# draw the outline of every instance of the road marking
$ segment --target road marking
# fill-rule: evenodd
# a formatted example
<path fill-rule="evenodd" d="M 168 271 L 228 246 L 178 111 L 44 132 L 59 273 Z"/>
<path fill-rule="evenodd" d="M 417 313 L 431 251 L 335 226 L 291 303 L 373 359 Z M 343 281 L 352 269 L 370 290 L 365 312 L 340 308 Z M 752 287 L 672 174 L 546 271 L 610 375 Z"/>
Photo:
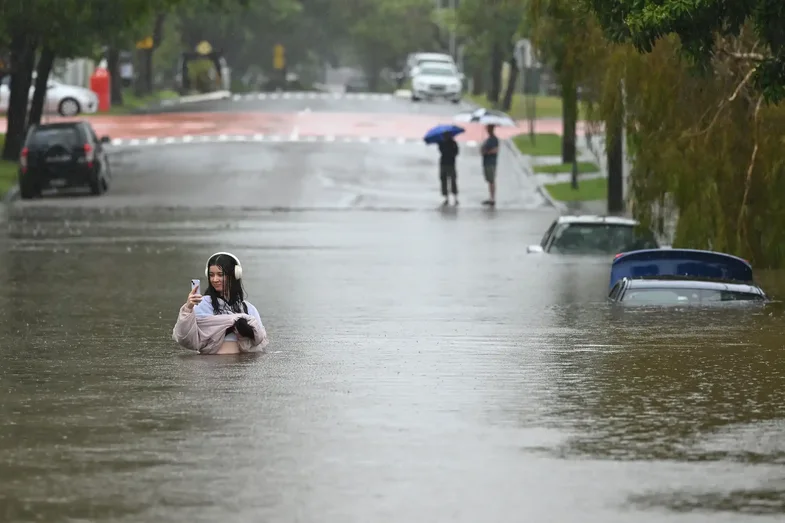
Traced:
<path fill-rule="evenodd" d="M 408 138 L 376 137 L 360 136 L 314 135 L 301 136 L 299 127 L 295 127 L 290 134 L 264 134 L 258 133 L 250 135 L 246 134 L 192 135 L 161 137 L 150 137 L 123 139 L 114 139 L 111 143 L 111 147 L 136 147 L 198 143 L 260 143 L 269 142 L 292 143 L 337 143 L 352 144 L 375 145 L 428 146 L 422 139 Z M 459 146 L 467 148 L 475 148 L 479 146 L 479 141 L 459 141 Z"/>

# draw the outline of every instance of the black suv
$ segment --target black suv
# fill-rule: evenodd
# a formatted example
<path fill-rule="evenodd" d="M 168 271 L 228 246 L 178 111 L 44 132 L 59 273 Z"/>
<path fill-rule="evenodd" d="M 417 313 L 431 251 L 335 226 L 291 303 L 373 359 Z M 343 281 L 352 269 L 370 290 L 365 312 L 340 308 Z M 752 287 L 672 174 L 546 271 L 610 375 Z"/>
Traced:
<path fill-rule="evenodd" d="M 92 194 L 99 195 L 108 190 L 111 175 L 108 159 L 103 145 L 111 140 L 107 137 L 98 138 L 89 122 L 84 121 L 36 125 L 30 126 L 20 156 L 19 182 L 20 194 L 23 199 L 29 199 L 40 196 L 43 189 L 80 186 L 89 188 Z"/>

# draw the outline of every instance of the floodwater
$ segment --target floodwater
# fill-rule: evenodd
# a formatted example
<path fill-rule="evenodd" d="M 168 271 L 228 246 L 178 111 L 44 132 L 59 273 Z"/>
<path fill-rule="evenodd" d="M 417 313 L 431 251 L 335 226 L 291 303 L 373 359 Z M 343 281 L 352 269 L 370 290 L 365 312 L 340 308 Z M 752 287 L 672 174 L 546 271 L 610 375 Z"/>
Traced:
<path fill-rule="evenodd" d="M 0 264 L 4 274 L 0 299 L 0 511 L 1 521 L 310 522 L 466 522 L 493 521 L 660 522 L 781 521 L 785 511 L 785 370 L 782 308 L 777 304 L 753 310 L 614 311 L 606 303 L 608 259 L 563 259 L 525 254 L 526 245 L 537 242 L 553 216 L 548 212 L 367 212 L 215 213 L 53 210 L 44 208 L 13 215 L 0 234 Z M 243 260 L 249 300 L 259 308 L 272 341 L 265 355 L 200 357 L 184 353 L 170 339 L 178 308 L 211 252 L 231 250 Z M 771 294 L 785 297 L 784 274 L 761 275 Z"/>

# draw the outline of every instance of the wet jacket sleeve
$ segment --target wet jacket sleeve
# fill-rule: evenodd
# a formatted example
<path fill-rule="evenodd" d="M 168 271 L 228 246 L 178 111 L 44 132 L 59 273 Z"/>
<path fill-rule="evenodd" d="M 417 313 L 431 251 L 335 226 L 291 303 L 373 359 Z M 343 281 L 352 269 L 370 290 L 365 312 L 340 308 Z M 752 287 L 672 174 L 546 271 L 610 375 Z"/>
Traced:
<path fill-rule="evenodd" d="M 247 318 L 249 324 L 254 331 L 255 337 L 254 335 L 253 346 L 260 346 L 260 348 L 264 348 L 269 344 L 269 340 L 258 310 L 252 305 L 246 302 L 248 306 L 248 313 Z"/>
<path fill-rule="evenodd" d="M 198 352 L 202 349 L 199 330 L 196 320 L 196 315 L 194 311 L 187 308 L 184 304 L 180 309 L 177 321 L 173 330 L 173 340 L 186 349 Z"/>

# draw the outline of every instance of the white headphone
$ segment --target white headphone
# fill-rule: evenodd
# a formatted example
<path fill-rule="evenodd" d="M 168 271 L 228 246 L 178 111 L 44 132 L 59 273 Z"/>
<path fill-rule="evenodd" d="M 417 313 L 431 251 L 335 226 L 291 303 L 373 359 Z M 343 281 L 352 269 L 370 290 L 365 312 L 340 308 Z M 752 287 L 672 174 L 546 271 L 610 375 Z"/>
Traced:
<path fill-rule="evenodd" d="M 237 280 L 240 280 L 242 277 L 242 267 L 238 258 L 234 255 L 230 253 L 226 252 L 217 252 L 209 257 L 205 269 L 205 276 L 209 279 L 209 263 L 211 259 L 218 255 L 225 255 L 230 257 L 234 259 L 236 263 L 234 270 L 234 275 Z"/>

